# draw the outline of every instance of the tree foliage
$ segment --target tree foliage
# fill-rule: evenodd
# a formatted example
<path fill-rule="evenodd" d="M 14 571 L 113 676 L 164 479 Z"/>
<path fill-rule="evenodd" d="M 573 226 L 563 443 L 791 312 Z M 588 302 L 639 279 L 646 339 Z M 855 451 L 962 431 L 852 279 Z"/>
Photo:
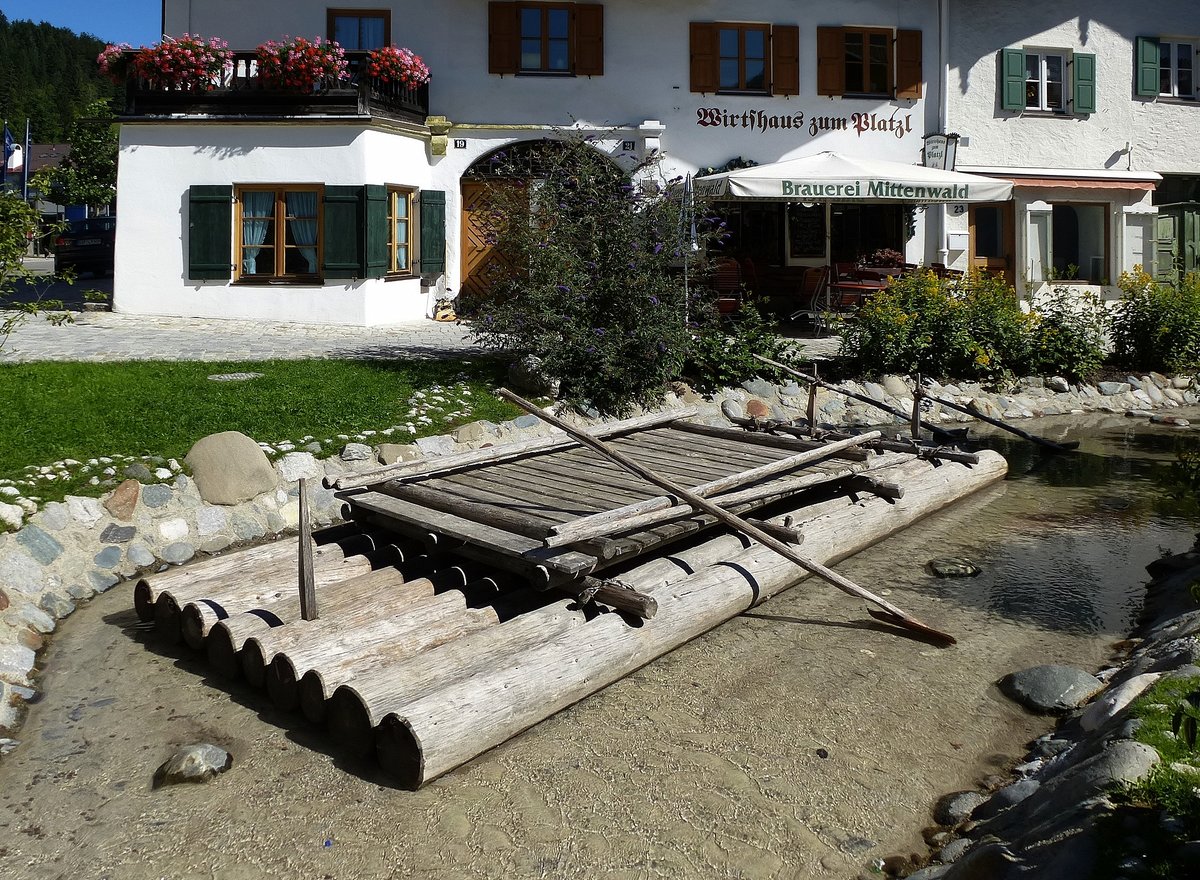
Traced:
<path fill-rule="evenodd" d="M 40 169 L 33 177 L 33 186 L 57 204 L 101 206 L 110 204 L 115 196 L 119 139 L 117 126 L 113 123 L 112 112 L 105 102 L 97 101 L 85 108 L 81 116 L 74 121 L 69 133 L 70 153 L 59 166 Z"/>
<path fill-rule="evenodd" d="M 0 351 L 4 348 L 11 333 L 30 317 L 43 312 L 52 323 L 62 323 L 71 321 L 70 314 L 63 311 L 62 301 L 40 299 L 39 284 L 48 284 L 55 279 L 51 277 L 36 278 L 23 263 L 29 239 L 39 230 L 40 215 L 16 193 L 5 191 L 0 193 Z M 19 286 L 27 295 L 31 290 L 34 295 L 16 296 Z"/>
<path fill-rule="evenodd" d="M 0 12 L 0 117 L 7 119 L 16 137 L 23 138 L 25 118 L 30 120 L 33 141 L 41 143 L 65 141 L 75 119 L 84 114 L 84 109 L 98 101 L 108 102 L 118 96 L 120 88 L 101 75 L 96 64 L 97 55 L 105 45 L 101 39 L 43 23 L 10 19 Z"/>

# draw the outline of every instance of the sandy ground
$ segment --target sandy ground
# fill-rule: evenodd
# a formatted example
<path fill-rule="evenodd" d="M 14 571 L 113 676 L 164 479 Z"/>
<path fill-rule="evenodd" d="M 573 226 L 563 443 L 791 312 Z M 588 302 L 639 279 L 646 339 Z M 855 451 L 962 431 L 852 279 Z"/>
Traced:
<path fill-rule="evenodd" d="M 1072 606 L 1104 575 L 1136 585 L 1158 545 L 1190 544 L 1188 529 L 1144 534 L 1130 546 L 1130 524 L 1083 492 L 1061 495 L 1052 512 L 1042 509 L 1036 490 L 1009 483 L 994 487 L 840 565 L 839 570 L 961 640 L 956 648 L 940 649 L 869 628 L 862 604 L 818 583 L 805 584 L 729 622 L 415 793 L 394 788 L 371 766 L 345 764 L 318 731 L 273 710 L 263 694 L 210 680 L 196 659 L 164 652 L 134 614 L 129 584 L 97 598 L 66 621 L 45 656 L 44 698 L 32 708 L 19 748 L 0 763 L 0 876 L 18 878 L 229 878 L 363 878 L 438 877 L 573 878 L 854 877 L 872 858 L 923 850 L 920 833 L 933 802 L 944 792 L 972 786 L 1016 762 L 1026 742 L 1051 726 L 1005 701 L 992 683 L 1003 674 L 1033 663 L 1070 662 L 1093 668 L 1102 665 L 1130 612 Z M 233 769 L 207 784 L 151 789 L 152 774 L 177 745 L 200 741 L 221 744 L 235 755 Z M 968 552 L 986 568 L 975 580 L 938 581 L 921 568 L 929 557 Z M 1037 571 L 1026 599 L 1012 573 L 1052 556 L 1046 579 L 1066 578 L 1076 587 L 1042 591 Z M 1063 621 L 1087 618 L 1096 624 L 1063 629 Z"/>

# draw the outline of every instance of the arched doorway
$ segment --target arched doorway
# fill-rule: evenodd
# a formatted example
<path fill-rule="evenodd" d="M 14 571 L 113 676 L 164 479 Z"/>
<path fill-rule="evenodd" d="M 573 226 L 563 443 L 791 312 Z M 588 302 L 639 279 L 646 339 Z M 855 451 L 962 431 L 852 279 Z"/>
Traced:
<path fill-rule="evenodd" d="M 517 142 L 496 149 L 477 160 L 464 173 L 460 182 L 462 201 L 460 241 L 461 260 L 459 310 L 467 313 L 490 296 L 496 277 L 510 272 L 510 267 L 497 245 L 490 218 L 496 209 L 499 194 L 505 186 L 523 185 L 547 177 L 550 168 L 557 166 L 568 152 L 566 144 L 560 140 L 547 138 L 542 140 Z"/>

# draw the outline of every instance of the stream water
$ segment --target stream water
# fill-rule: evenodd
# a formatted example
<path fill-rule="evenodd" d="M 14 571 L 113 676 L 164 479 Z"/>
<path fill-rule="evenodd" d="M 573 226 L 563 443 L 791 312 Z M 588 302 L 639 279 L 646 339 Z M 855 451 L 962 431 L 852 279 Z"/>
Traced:
<path fill-rule="evenodd" d="M 1120 417 L 1092 417 L 1025 425 L 1030 431 L 1082 441 L 1074 455 L 1048 456 L 997 435 L 986 440 L 1009 457 L 1010 478 L 836 566 L 840 572 L 960 639 L 953 649 L 939 649 L 874 628 L 856 601 L 811 580 L 698 638 L 415 793 L 396 790 L 370 766 L 345 763 L 318 732 L 274 710 L 260 693 L 207 678 L 203 664 L 157 645 L 135 619 L 129 587 L 98 596 L 64 623 L 44 657 L 43 698 L 32 708 L 18 749 L 0 761 L 0 876 L 19 878 L 221 878 L 225 880 L 424 877 L 483 878 L 852 878 L 873 858 L 923 850 L 920 833 L 938 796 L 1004 773 L 1052 722 L 1025 712 L 1000 695 L 993 682 L 1010 671 L 1044 662 L 1101 668 L 1137 614 L 1149 560 L 1191 547 L 1198 520 L 1193 496 L 1175 499 L 1177 453 L 1199 442 L 1200 431 L 1158 428 Z M 179 743 L 216 742 L 234 754 L 234 768 L 207 785 L 151 789 L 153 771 Z M 929 558 L 964 555 L 984 569 L 976 579 L 937 579 L 925 569 Z"/>

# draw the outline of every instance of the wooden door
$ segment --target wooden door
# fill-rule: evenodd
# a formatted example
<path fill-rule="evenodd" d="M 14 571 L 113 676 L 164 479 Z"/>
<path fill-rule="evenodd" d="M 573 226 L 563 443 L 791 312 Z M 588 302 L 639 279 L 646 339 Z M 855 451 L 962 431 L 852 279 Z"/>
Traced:
<path fill-rule="evenodd" d="M 993 272 L 1002 272 L 1008 284 L 1015 284 L 1015 237 L 1014 224 L 1015 214 L 1013 201 L 996 204 L 971 205 L 969 212 L 970 240 L 970 267 Z"/>
<path fill-rule="evenodd" d="M 1170 283 L 1174 283 L 1178 278 L 1179 238 L 1179 216 L 1173 213 L 1159 213 L 1155 219 L 1155 276 L 1158 281 Z"/>
<path fill-rule="evenodd" d="M 461 184 L 462 199 L 461 264 L 460 303 L 468 308 L 487 300 L 491 294 L 496 277 L 507 270 L 507 264 L 497 249 L 490 219 L 492 204 L 491 194 L 497 185 L 497 181 L 481 182 L 464 180 Z"/>
<path fill-rule="evenodd" d="M 1200 271 L 1200 206 L 1191 206 L 1184 209 L 1182 215 L 1183 222 L 1180 248 L 1183 274 Z"/>

